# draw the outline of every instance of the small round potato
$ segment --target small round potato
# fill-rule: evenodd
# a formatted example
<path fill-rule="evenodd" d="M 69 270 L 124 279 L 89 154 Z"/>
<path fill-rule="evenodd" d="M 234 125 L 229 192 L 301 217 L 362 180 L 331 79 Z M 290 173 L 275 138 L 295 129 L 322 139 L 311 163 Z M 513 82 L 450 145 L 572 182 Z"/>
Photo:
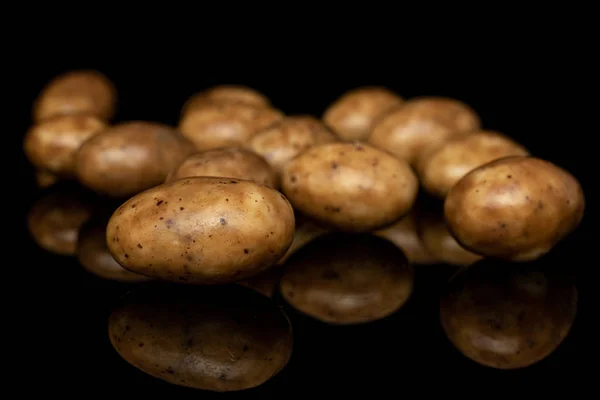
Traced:
<path fill-rule="evenodd" d="M 480 129 L 481 121 L 477 114 L 467 105 L 454 99 L 434 97 L 422 97 L 407 101 L 403 106 L 383 116 L 374 126 L 368 138 L 368 142 L 375 147 L 388 151 L 415 166 L 421 156 L 431 148 L 439 146 L 450 138 L 459 135 L 464 135 Z"/>
<path fill-rule="evenodd" d="M 526 261 L 538 258 L 545 254 L 575 229 L 583 218 L 585 203 L 584 193 L 577 179 L 567 171 L 547 161 L 535 157 L 519 156 L 509 156 L 480 166 L 463 177 L 450 191 L 445 199 L 444 212 L 449 230 L 461 245 L 474 252 L 485 256 L 515 261 Z"/>
<path fill-rule="evenodd" d="M 292 354 L 293 342 L 292 328 L 286 314 L 270 299 L 247 288 L 236 285 L 195 290 L 187 287 L 157 286 L 146 284 L 135 289 L 114 309 L 109 318 L 108 333 L 112 346 L 125 361 L 148 375 L 175 385 L 216 392 L 239 391 L 259 386 L 278 374 L 287 364 Z"/>
<path fill-rule="evenodd" d="M 403 98 L 386 88 L 382 87 L 361 87 L 349 91 L 344 94 L 328 107 L 323 116 L 323 120 L 328 127 L 338 134 L 341 139 L 346 141 L 363 140 L 367 138 L 374 123 L 382 116 L 391 110 L 401 106 L 404 102 Z"/>
<path fill-rule="evenodd" d="M 249 147 L 255 152 L 265 158 L 273 168 L 280 178 L 284 166 L 291 160 L 304 151 L 314 146 L 339 141 L 339 138 L 332 132 L 321 122 L 312 116 L 300 115 L 287 117 L 268 128 L 256 134 L 249 142 Z"/>
<path fill-rule="evenodd" d="M 114 116 L 117 98 L 116 90 L 112 82 L 100 72 L 91 70 L 80 70 L 69 72 L 56 77 L 49 82 L 40 93 L 34 104 L 33 119 L 37 122 L 59 115 L 84 114 L 93 115 L 104 120 L 109 120 Z"/>
<path fill-rule="evenodd" d="M 249 150 L 235 147 L 208 150 L 191 156 L 184 160 L 182 164 L 167 177 L 166 182 L 188 177 L 203 176 L 225 177 L 250 180 L 262 185 L 272 187 L 276 186 L 276 177 L 274 172 L 266 160 L 259 155 Z"/>
<path fill-rule="evenodd" d="M 129 199 L 114 212 L 107 226 L 107 242 L 110 251 L 120 265 L 133 272 L 160 279 L 185 283 L 214 284 L 228 283 L 248 278 L 259 273 L 276 264 L 289 248 L 294 236 L 294 212 L 286 198 L 276 190 L 250 181 L 226 178 L 208 177 L 192 177 L 178 180 L 149 189 Z"/>
<path fill-rule="evenodd" d="M 384 318 L 400 309 L 410 297 L 413 289 L 413 269 L 401 250 L 388 241 L 369 234 L 356 234 L 330 233 L 316 239 L 290 258 L 280 282 L 280 290 L 283 297 L 291 306 L 303 313 L 323 322 L 344 325 L 366 323 Z"/>
<path fill-rule="evenodd" d="M 282 179 L 282 189 L 293 205 L 301 212 L 330 227 L 344 231 L 363 232 L 375 230 L 392 223 L 408 213 L 416 198 L 418 190 L 418 181 L 413 171 L 407 163 L 394 157 L 388 153 L 358 142 L 339 142 L 312 147 L 291 161 L 284 167 Z"/>
<path fill-rule="evenodd" d="M 499 133 L 491 131 L 479 131 L 468 135 L 448 140 L 440 147 L 423 155 L 419 161 L 417 171 L 421 184 L 427 192 L 437 197 L 444 198 L 452 186 L 470 171 L 488 162 L 508 156 L 529 156 L 528 150 L 508 137 Z"/>
<path fill-rule="evenodd" d="M 251 88 L 240 85 L 219 85 L 193 95 L 188 99 L 182 108 L 182 115 L 192 112 L 202 107 L 211 102 L 238 103 L 246 104 L 257 107 L 271 107 L 270 100 L 263 94 Z"/>
<path fill-rule="evenodd" d="M 244 146 L 253 135 L 273 124 L 284 117 L 281 111 L 270 108 L 253 106 L 242 103 L 225 103 L 213 102 L 208 103 L 185 114 L 180 121 L 179 128 L 182 133 L 195 144 L 196 148 L 200 151 L 224 147 Z"/>
<path fill-rule="evenodd" d="M 197 152 L 192 144 L 174 129 L 161 123 L 134 121 L 117 124 L 92 137 L 82 145 L 76 155 L 76 176 L 83 185 L 100 194 L 120 198 L 129 197 L 164 182 L 168 175 L 189 156 Z"/>
<path fill-rule="evenodd" d="M 97 117 L 90 115 L 76 114 L 78 115 L 61 115 L 46 119 L 32 126 L 27 132 L 24 139 L 24 151 L 29 161 L 37 168 L 42 169 L 58 176 L 70 178 L 74 176 L 75 170 L 75 154 L 84 142 L 107 127 L 106 123 Z"/>
<path fill-rule="evenodd" d="M 98 277 L 105 279 L 123 282 L 140 282 L 149 280 L 149 278 L 129 271 L 119 265 L 109 251 L 106 242 L 106 229 L 108 218 L 100 216 L 94 216 L 85 223 L 80 229 L 77 244 L 77 257 L 79 262 L 85 270 Z"/>
<path fill-rule="evenodd" d="M 440 317 L 443 328 L 451 343 L 465 356 L 482 365 L 499 369 L 515 369 L 530 366 L 547 357 L 560 345 L 568 334 L 576 316 L 578 294 L 571 278 L 552 266 L 520 264 L 488 260 L 483 260 L 458 272 L 451 280 L 441 300 L 440 307 Z"/>
<path fill-rule="evenodd" d="M 48 171 L 44 170 L 37 170 L 35 174 L 35 179 L 38 187 L 43 189 L 51 186 L 55 184 L 59 181 L 59 178 L 55 175 Z"/>
<path fill-rule="evenodd" d="M 291 245 L 285 255 L 278 261 L 277 265 L 283 265 L 287 260 L 293 254 L 318 237 L 329 232 L 329 230 L 314 221 L 310 218 L 295 211 L 295 232 L 292 244 Z"/>

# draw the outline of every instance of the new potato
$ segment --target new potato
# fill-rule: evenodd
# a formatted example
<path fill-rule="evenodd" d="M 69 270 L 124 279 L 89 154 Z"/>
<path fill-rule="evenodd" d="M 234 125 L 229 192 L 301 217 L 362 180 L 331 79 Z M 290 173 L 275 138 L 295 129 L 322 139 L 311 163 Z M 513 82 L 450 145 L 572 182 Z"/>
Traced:
<path fill-rule="evenodd" d="M 292 242 L 294 234 L 294 213 L 287 199 L 276 190 L 248 181 L 227 178 L 207 177 L 193 177 L 166 183 L 145 191 L 129 199 L 114 212 L 107 226 L 107 241 L 109 249 L 119 264 L 131 271 L 159 279 L 188 283 L 210 284 L 227 283 L 248 278 L 261 272 L 274 265 L 286 253 Z"/>
<path fill-rule="evenodd" d="M 263 94 L 251 88 L 240 85 L 219 85 L 200 92 L 193 95 L 187 100 L 182 108 L 182 115 L 192 112 L 204 106 L 208 103 L 228 102 L 241 103 L 259 107 L 271 107 L 270 100 Z"/>

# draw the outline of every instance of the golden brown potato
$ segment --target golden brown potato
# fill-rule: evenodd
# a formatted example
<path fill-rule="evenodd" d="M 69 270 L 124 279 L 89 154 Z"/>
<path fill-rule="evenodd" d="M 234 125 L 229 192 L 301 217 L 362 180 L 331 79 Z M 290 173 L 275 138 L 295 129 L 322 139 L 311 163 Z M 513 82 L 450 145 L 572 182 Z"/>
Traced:
<path fill-rule="evenodd" d="M 124 360 L 148 375 L 176 385 L 217 392 L 238 391 L 259 386 L 278 374 L 287 364 L 291 356 L 293 344 L 292 328 L 286 314 L 271 300 L 247 288 L 236 285 L 198 289 L 183 287 L 147 286 L 134 289 L 110 315 L 108 333 L 112 345 Z"/>
<path fill-rule="evenodd" d="M 242 103 L 216 103 L 212 102 L 185 114 L 180 121 L 179 130 L 189 139 L 193 142 L 198 150 L 206 150 L 224 147 L 243 146 L 255 134 L 271 125 L 284 117 L 282 111 L 264 107 L 257 107 Z"/>
<path fill-rule="evenodd" d="M 393 224 L 382 229 L 373 232 L 374 235 L 389 240 L 402 250 L 408 259 L 410 263 L 423 265 L 436 264 L 439 260 L 425 247 L 418 231 L 417 214 L 413 209 L 410 213 Z"/>
<path fill-rule="evenodd" d="M 282 269 L 278 267 L 268 268 L 267 270 L 249 278 L 238 282 L 237 283 L 241 285 L 252 289 L 270 298 L 272 298 L 277 288 L 279 280 L 282 274 Z"/>
<path fill-rule="evenodd" d="M 417 178 L 407 163 L 371 146 L 357 142 L 351 143 L 344 143 L 327 144 L 313 147 L 292 160 L 284 167 L 282 179 L 282 189 L 293 205 L 301 212 L 330 227 L 345 231 L 363 232 L 375 230 L 396 221 L 409 212 L 416 198 L 418 187 Z"/>
<path fill-rule="evenodd" d="M 293 307 L 303 313 L 321 321 L 332 324 L 356 324 L 370 322 L 386 317 L 400 309 L 410 297 L 413 287 L 413 270 L 401 250 L 386 240 L 367 234 L 355 234 L 331 233 L 318 238 L 290 258 L 280 282 L 280 288 L 283 298 Z"/>
<path fill-rule="evenodd" d="M 440 315 L 442 326 L 451 343 L 464 355 L 474 361 L 485 366 L 501 369 L 513 369 L 527 367 L 549 356 L 563 341 L 568 334 L 575 318 L 577 306 L 577 291 L 571 279 L 551 265 L 532 265 L 483 260 L 461 271 L 453 277 L 441 300 Z"/>
<path fill-rule="evenodd" d="M 129 197 L 154 186 L 163 183 L 168 175 L 189 156 L 197 152 L 192 144 L 174 129 L 161 123 L 137 121 L 116 124 L 91 138 L 82 145 L 76 155 L 76 176 L 83 185 L 98 193 L 114 197 Z"/>
<path fill-rule="evenodd" d="M 215 102 L 233 102 L 246 104 L 257 107 L 271 107 L 270 101 L 266 96 L 252 88 L 240 85 L 219 85 L 193 95 L 188 99 L 182 108 L 182 115 L 192 112 L 204 106 L 208 103 Z"/>
<path fill-rule="evenodd" d="M 34 104 L 33 119 L 37 122 L 59 115 L 84 114 L 92 115 L 105 120 L 109 120 L 114 116 L 117 98 L 116 90 L 112 82 L 100 72 L 91 70 L 78 70 L 65 73 L 54 78 L 43 88 Z"/>
<path fill-rule="evenodd" d="M 280 265 L 284 264 L 290 256 L 315 239 L 324 234 L 330 231 L 310 218 L 295 211 L 295 232 L 292 244 L 291 245 L 283 257 L 279 260 L 277 264 Z"/>
<path fill-rule="evenodd" d="M 249 146 L 252 150 L 266 159 L 275 171 L 280 178 L 284 165 L 304 151 L 314 146 L 339 141 L 339 138 L 321 122 L 312 116 L 300 115 L 287 117 L 266 129 L 258 133 L 250 139 Z"/>
<path fill-rule="evenodd" d="M 115 211 L 108 224 L 107 239 L 109 250 L 119 264 L 133 272 L 156 278 L 186 283 L 213 284 L 228 283 L 244 279 L 257 274 L 274 265 L 285 253 L 291 245 L 294 234 L 294 215 L 292 207 L 284 196 L 276 190 L 248 181 L 227 178 L 205 177 L 192 177 L 178 180 L 155 187 L 130 198 Z"/>
<path fill-rule="evenodd" d="M 108 217 L 94 216 L 81 226 L 78 237 L 76 254 L 79 262 L 84 269 L 96 276 L 105 279 L 123 282 L 140 282 L 149 280 L 149 278 L 129 271 L 119 265 L 109 251 L 106 242 L 106 228 L 108 221 Z"/>
<path fill-rule="evenodd" d="M 444 214 L 450 231 L 460 244 L 471 251 L 485 256 L 517 261 L 533 260 L 545 254 L 578 226 L 583 217 L 585 205 L 584 193 L 577 179 L 567 171 L 547 161 L 535 157 L 509 156 L 480 166 L 466 175 L 451 189 L 446 198 L 444 206 Z"/>
<path fill-rule="evenodd" d="M 96 206 L 94 199 L 82 191 L 68 187 L 58 185 L 51 188 L 49 192 L 35 202 L 27 216 L 27 224 L 29 232 L 35 242 L 42 248 L 55 254 L 72 256 L 76 254 L 77 241 L 80 228 L 91 216 Z"/>
<path fill-rule="evenodd" d="M 24 150 L 28 159 L 36 168 L 44 170 L 58 176 L 73 177 L 75 172 L 75 155 L 81 145 L 88 139 L 106 128 L 107 124 L 97 117 L 90 115 L 77 114 L 79 115 L 61 115 L 46 119 L 32 126 L 27 132 L 24 139 Z"/>
<path fill-rule="evenodd" d="M 323 116 L 323 120 L 328 127 L 338 134 L 341 139 L 347 141 L 362 140 L 367 138 L 373 125 L 378 119 L 389 111 L 403 104 L 403 98 L 386 88 L 380 87 L 361 87 L 349 91 L 344 94 L 328 107 Z"/>
<path fill-rule="evenodd" d="M 235 147 L 208 150 L 192 155 L 184 160 L 181 165 L 168 176 L 165 182 L 169 182 L 175 180 L 188 177 L 203 176 L 225 177 L 249 180 L 253 181 L 259 184 L 271 187 L 275 187 L 277 182 L 276 177 L 274 172 L 266 160 L 259 155 L 249 150 Z"/>
<path fill-rule="evenodd" d="M 47 171 L 43 170 L 37 170 L 35 174 L 35 176 L 36 182 L 38 187 L 43 189 L 49 187 L 53 185 L 59 181 L 59 178 L 55 175 Z"/>
<path fill-rule="evenodd" d="M 423 155 L 417 166 L 417 171 L 421 184 L 428 193 L 441 198 L 445 197 L 452 186 L 470 171 L 488 162 L 508 156 L 529 156 L 528 150 L 503 134 L 491 131 L 478 131 L 469 135 L 450 139 L 441 146 Z"/>
<path fill-rule="evenodd" d="M 467 105 L 454 99 L 435 97 L 422 97 L 409 100 L 401 107 L 383 116 L 374 126 L 368 138 L 368 142 L 375 147 L 388 151 L 415 166 L 421 155 L 433 147 L 437 147 L 450 138 L 459 135 L 465 135 L 480 128 L 481 122 L 477 114 Z"/>

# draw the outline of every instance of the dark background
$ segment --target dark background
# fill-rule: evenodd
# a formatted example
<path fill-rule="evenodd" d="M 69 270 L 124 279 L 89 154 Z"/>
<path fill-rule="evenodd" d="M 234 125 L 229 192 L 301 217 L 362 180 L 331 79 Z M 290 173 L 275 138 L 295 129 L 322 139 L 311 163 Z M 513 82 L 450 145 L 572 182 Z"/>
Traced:
<path fill-rule="evenodd" d="M 45 83 L 57 74 L 76 68 L 96 68 L 111 78 L 119 92 L 118 120 L 146 119 L 176 124 L 182 104 L 194 92 L 221 83 L 243 84 L 256 88 L 271 98 L 274 105 L 287 113 L 321 115 L 326 106 L 346 90 L 363 85 L 385 85 L 407 98 L 419 95 L 451 96 L 470 104 L 482 117 L 484 128 L 502 131 L 522 143 L 535 155 L 552 161 L 578 176 L 589 200 L 583 224 L 557 251 L 552 261 L 576 272 L 580 294 L 579 313 L 568 339 L 548 358 L 525 370 L 499 371 L 481 367 L 462 356 L 447 342 L 438 322 L 439 293 L 449 273 L 443 269 L 418 269 L 415 292 L 409 303 L 393 317 L 362 327 L 328 327 L 293 313 L 296 345 L 289 367 L 263 387 L 242 393 L 219 395 L 226 398 L 261 398 L 292 397 L 300 393 L 315 395 L 327 390 L 341 395 L 361 389 L 373 391 L 375 399 L 389 392 L 399 396 L 410 390 L 438 389 L 459 394 L 476 384 L 493 393 L 500 387 L 514 384 L 532 389 L 563 386 L 576 390 L 588 380 L 582 372 L 595 361 L 588 341 L 592 282 L 588 271 L 594 262 L 591 229 L 594 149 L 591 140 L 598 128 L 584 123 L 588 80 L 576 66 L 583 64 L 573 53 L 549 43 L 532 51 L 496 47 L 486 56 L 471 47 L 464 56 L 447 47 L 425 58 L 373 45 L 361 47 L 348 41 L 347 47 L 316 49 L 301 41 L 283 50 L 271 45 L 265 50 L 254 42 L 241 40 L 237 48 L 207 47 L 200 39 L 195 47 L 159 49 L 150 44 L 114 49 L 115 39 L 101 47 L 73 50 L 62 46 L 44 54 L 51 44 L 62 44 L 58 38 L 39 44 L 13 63 L 18 92 L 12 99 L 14 110 L 9 117 L 18 123 L 10 135 L 15 139 L 7 152 L 15 160 L 19 195 L 14 207 L 18 209 L 17 240 L 11 240 L 19 250 L 15 284 L 19 295 L 10 298 L 9 308 L 17 312 L 15 328 L 22 351 L 15 367 L 15 375 L 24 379 L 21 388 L 26 392 L 40 386 L 50 393 L 79 394 L 101 392 L 191 396 L 217 398 L 213 394 L 176 387 L 149 377 L 124 362 L 112 348 L 107 337 L 107 318 L 111 308 L 126 286 L 98 280 L 85 272 L 74 259 L 52 255 L 35 246 L 25 228 L 25 216 L 38 194 L 31 169 L 23 157 L 21 141 L 30 121 L 31 104 Z M 569 67 L 559 66 L 559 60 L 566 61 Z"/>

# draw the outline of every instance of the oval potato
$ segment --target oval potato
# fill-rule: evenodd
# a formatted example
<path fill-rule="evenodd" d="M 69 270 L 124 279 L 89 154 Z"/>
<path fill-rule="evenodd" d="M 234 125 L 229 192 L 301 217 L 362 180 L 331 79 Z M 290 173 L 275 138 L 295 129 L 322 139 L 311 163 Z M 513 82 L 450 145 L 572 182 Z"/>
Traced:
<path fill-rule="evenodd" d="M 27 132 L 24 139 L 24 150 L 28 159 L 36 168 L 45 170 L 52 174 L 64 177 L 73 177 L 75 173 L 75 155 L 79 148 L 86 140 L 105 129 L 108 125 L 96 116 L 79 114 L 77 115 L 61 115 L 46 119 L 32 126 Z"/>
<path fill-rule="evenodd" d="M 174 129 L 161 123 L 138 121 L 131 121 L 115 125 L 92 137 L 82 145 L 76 155 L 76 176 L 83 185 L 98 193 L 113 197 L 129 197 L 164 182 L 168 175 L 186 158 L 197 151 L 192 144 Z"/>
<path fill-rule="evenodd" d="M 202 107 L 211 102 L 230 102 L 246 104 L 257 107 L 271 107 L 270 100 L 263 94 L 249 87 L 241 85 L 219 85 L 200 92 L 193 95 L 187 100 L 182 108 L 182 115 L 192 112 Z"/>
<path fill-rule="evenodd" d="M 109 120 L 114 116 L 117 99 L 116 89 L 111 81 L 100 72 L 92 70 L 77 70 L 62 74 L 52 79 L 42 90 L 34 103 L 33 118 L 36 122 L 59 115 L 84 114 L 93 115 L 104 120 Z"/>
<path fill-rule="evenodd" d="M 485 256 L 516 261 L 528 261 L 541 257 L 576 228 L 583 218 L 585 203 L 584 193 L 577 179 L 567 171 L 547 161 L 535 157 L 509 156 L 480 166 L 463 177 L 449 192 L 444 203 L 444 214 L 450 231 L 462 246 L 474 252 Z"/>
<path fill-rule="evenodd" d="M 274 172 L 266 160 L 259 155 L 249 150 L 235 147 L 224 148 L 209 150 L 192 155 L 184 160 L 181 165 L 177 168 L 167 177 L 166 182 L 188 177 L 201 176 L 227 177 L 254 181 L 259 184 L 271 187 L 275 187 L 277 182 L 276 177 Z"/>
<path fill-rule="evenodd" d="M 369 145 L 356 142 L 352 143 L 333 143 L 312 147 L 288 163 L 284 168 L 282 180 L 282 189 L 293 205 L 301 212 L 330 227 L 345 231 L 363 232 L 375 230 L 396 221 L 409 212 L 416 198 L 418 190 L 417 178 L 407 163 Z"/>
<path fill-rule="evenodd" d="M 282 194 L 273 189 L 248 181 L 227 178 L 205 177 L 192 177 L 178 180 L 149 189 L 129 199 L 114 212 L 107 226 L 107 242 L 110 251 L 120 265 L 133 272 L 160 279 L 188 283 L 211 284 L 228 283 L 244 279 L 257 274 L 276 264 L 291 245 L 294 234 L 294 215 L 292 207 Z"/>
<path fill-rule="evenodd" d="M 468 135 L 450 139 L 441 146 L 426 154 L 418 161 L 417 172 L 422 186 L 428 193 L 441 198 L 445 197 L 452 186 L 469 172 L 478 167 L 494 160 L 508 156 L 529 156 L 528 150 L 505 135 L 491 131 L 478 131 Z"/>

